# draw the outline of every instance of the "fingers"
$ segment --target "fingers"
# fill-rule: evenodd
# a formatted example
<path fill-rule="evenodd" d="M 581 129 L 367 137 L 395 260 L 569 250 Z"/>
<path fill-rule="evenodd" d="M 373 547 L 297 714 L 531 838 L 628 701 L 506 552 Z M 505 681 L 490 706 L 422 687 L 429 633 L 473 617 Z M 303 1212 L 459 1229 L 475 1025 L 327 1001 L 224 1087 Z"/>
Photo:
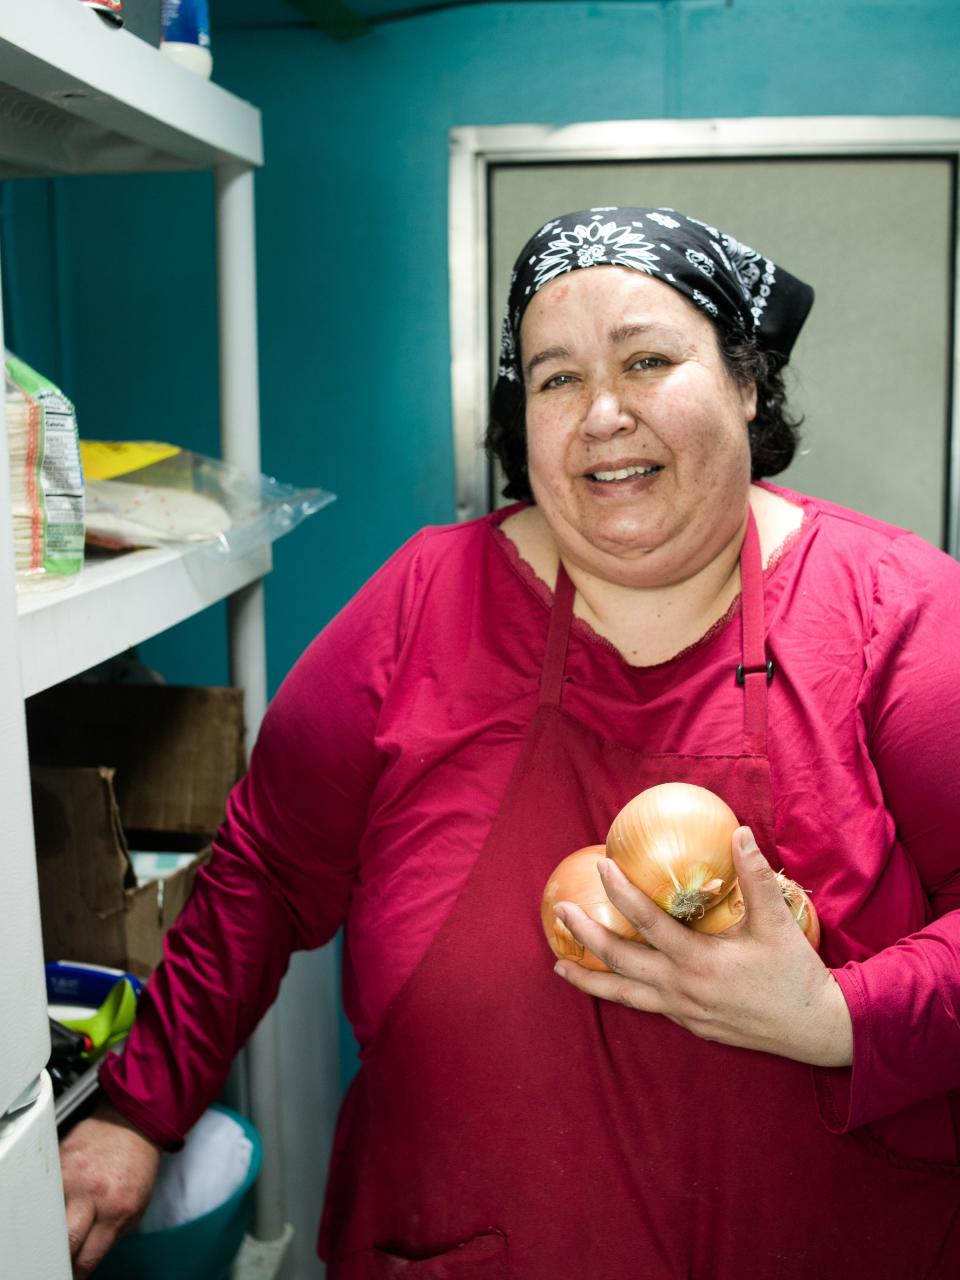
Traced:
<path fill-rule="evenodd" d="M 95 1204 L 92 1200 L 68 1197 L 66 1204 L 66 1216 L 70 1257 L 76 1261 L 82 1250 L 96 1218 Z"/>
<path fill-rule="evenodd" d="M 758 847 L 750 827 L 739 827 L 734 833 L 732 846 L 733 856 L 746 911 L 744 925 L 749 930 L 756 930 L 772 922 L 778 930 L 787 922 L 793 923 L 790 911 L 783 899 L 782 891 L 776 873 Z"/>
<path fill-rule="evenodd" d="M 109 1226 L 96 1222 L 82 1243 L 77 1254 L 73 1256 L 73 1271 L 75 1280 L 84 1280 L 94 1272 L 115 1242 L 118 1234 L 114 1226 Z"/>
<path fill-rule="evenodd" d="M 674 959 L 685 954 L 690 944 L 689 930 L 660 908 L 628 880 L 613 860 L 600 858 L 597 865 L 603 885 L 609 899 L 642 936 L 640 940 L 624 939 L 594 920 L 573 903 L 559 902 L 554 912 L 580 943 L 606 964 L 610 971 L 643 981 L 664 968 L 657 958 L 658 954 Z M 572 976 L 579 978 L 579 971 Z"/>
<path fill-rule="evenodd" d="M 631 947 L 637 952 L 652 952 L 640 943 L 617 939 L 624 950 L 619 951 L 616 946 L 605 947 L 602 942 L 593 941 L 589 949 L 598 955 L 601 947 L 607 954 L 600 956 L 610 968 L 609 972 L 589 970 L 573 961 L 558 961 L 554 967 L 556 974 L 586 994 L 648 1012 L 663 1012 L 663 1006 L 658 987 L 634 971 L 634 967 L 626 957 L 625 949 Z M 565 920 L 572 931 L 576 929 L 581 918 L 592 924 L 578 908 L 573 908 Z M 630 967 L 630 974 L 626 973 L 619 965 Z M 606 932 L 602 927 L 594 925 L 595 929 Z M 648 961 L 650 957 L 646 955 L 643 960 Z"/>
<path fill-rule="evenodd" d="M 629 881 L 616 863 L 610 857 L 598 860 L 598 868 L 607 896 L 643 936 L 645 942 L 666 954 L 671 954 L 689 944 L 689 936 L 685 927 L 666 912 Z"/>
<path fill-rule="evenodd" d="M 99 1216 L 97 1200 L 86 1196 L 68 1195 L 66 1207 L 69 1246 L 76 1280 L 83 1280 L 94 1271 L 119 1238 L 133 1230 L 142 1215 L 143 1206 L 127 1194 L 117 1194 L 113 1203 L 101 1205 Z"/>
<path fill-rule="evenodd" d="M 121 1218 L 98 1219 L 96 1200 L 86 1197 L 68 1196 L 66 1208 L 69 1247 L 75 1280 L 83 1280 L 95 1270 L 121 1233 L 123 1224 Z"/>
<path fill-rule="evenodd" d="M 581 944 L 607 965 L 608 973 L 587 969 L 571 961 L 561 961 L 554 967 L 557 974 L 588 994 L 650 1012 L 663 1012 L 660 990 L 667 979 L 666 971 L 671 963 L 665 952 L 677 946 L 675 931 L 682 936 L 685 930 L 625 878 L 615 863 L 608 859 L 599 859 L 598 866 L 608 897 L 644 937 L 642 941 L 622 938 L 591 918 L 578 906 L 565 902 L 557 903 L 556 914 Z"/>
<path fill-rule="evenodd" d="M 159 1149 L 131 1125 L 102 1106 L 94 1115 L 80 1122 L 63 1140 L 59 1147 L 70 1248 L 75 1277 L 81 1280 L 91 1274 L 119 1236 L 133 1229 L 148 1203 L 159 1163 Z"/>

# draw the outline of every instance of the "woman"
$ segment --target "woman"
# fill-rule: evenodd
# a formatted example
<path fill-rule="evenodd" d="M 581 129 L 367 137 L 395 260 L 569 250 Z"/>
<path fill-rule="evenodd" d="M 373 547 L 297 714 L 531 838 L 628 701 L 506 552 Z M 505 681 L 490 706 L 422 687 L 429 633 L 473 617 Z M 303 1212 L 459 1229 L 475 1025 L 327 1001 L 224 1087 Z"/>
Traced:
<path fill-rule="evenodd" d="M 90 1149 L 103 1142 L 148 1185 L 157 1146 L 174 1145 L 219 1087 L 232 1055 L 272 998 L 292 948 L 322 944 L 345 922 L 345 1000 L 364 1059 L 341 1113 L 320 1240 L 330 1277 L 577 1276 L 590 1280 L 957 1276 L 960 1266 L 957 1126 L 960 804 L 952 777 L 960 733 L 955 604 L 960 569 L 911 534 L 756 481 L 788 464 L 794 445 L 779 374 L 812 302 L 812 290 L 734 239 L 671 210 L 605 209 L 569 214 L 542 227 L 521 253 L 510 289 L 491 439 L 519 505 L 471 524 L 424 531 L 397 553 L 307 650 L 271 707 L 246 777 L 233 795 L 214 859 L 173 933 L 124 1057 L 103 1067 L 103 1087 L 125 1121 L 101 1117 L 65 1148 L 65 1182 L 78 1236 L 105 1238 L 132 1207 L 91 1192 Z M 539 928 L 539 897 L 550 870 L 564 854 L 602 839 L 616 811 L 642 788 L 668 779 L 700 783 L 724 797 L 742 821 L 733 842 L 747 916 L 728 936 L 705 938 L 670 919 L 605 863 L 607 893 L 653 946 L 615 940 L 568 904 L 558 910 L 580 940 L 609 963 L 610 974 L 553 964 Z M 780 866 L 812 892 L 824 931 L 819 957 L 796 928 L 773 876 Z"/>

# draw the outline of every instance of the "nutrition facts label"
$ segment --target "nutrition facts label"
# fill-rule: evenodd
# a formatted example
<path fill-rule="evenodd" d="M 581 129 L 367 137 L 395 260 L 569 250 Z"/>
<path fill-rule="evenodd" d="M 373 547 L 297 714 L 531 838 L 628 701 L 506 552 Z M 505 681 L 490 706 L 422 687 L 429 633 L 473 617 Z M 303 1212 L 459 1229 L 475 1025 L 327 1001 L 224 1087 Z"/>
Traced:
<path fill-rule="evenodd" d="M 41 479 L 44 492 L 48 499 L 58 496 L 78 498 L 83 494 L 83 479 L 76 439 L 75 419 L 71 407 L 58 395 L 41 393 L 37 398 L 43 417 L 43 454 L 44 462 Z"/>
<path fill-rule="evenodd" d="M 8 352 L 5 371 L 6 425 L 18 584 L 65 581 L 81 569 L 84 552 L 84 482 L 74 408 L 70 401 L 54 386 Z"/>

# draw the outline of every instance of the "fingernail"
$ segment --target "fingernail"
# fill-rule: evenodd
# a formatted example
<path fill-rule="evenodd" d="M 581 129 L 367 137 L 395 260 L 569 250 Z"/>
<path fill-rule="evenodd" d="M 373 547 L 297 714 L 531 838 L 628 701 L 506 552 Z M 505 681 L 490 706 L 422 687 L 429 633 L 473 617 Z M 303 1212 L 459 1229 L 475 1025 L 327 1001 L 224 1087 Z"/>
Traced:
<path fill-rule="evenodd" d="M 745 834 L 741 840 L 741 847 L 744 853 L 751 854 L 749 853 L 759 852 L 759 848 L 753 835 L 752 831 L 748 828 L 744 828 Z"/>
<path fill-rule="evenodd" d="M 557 962 L 554 967 L 554 971 L 558 976 L 565 977 L 566 975 L 566 968 L 561 962 Z"/>
<path fill-rule="evenodd" d="M 556 907 L 554 910 L 555 917 L 565 924 L 567 920 L 567 911 L 562 907 Z"/>
<path fill-rule="evenodd" d="M 618 866 L 612 859 L 606 858 L 599 859 L 598 865 L 601 875 L 612 880 L 622 880 L 623 876 Z"/>

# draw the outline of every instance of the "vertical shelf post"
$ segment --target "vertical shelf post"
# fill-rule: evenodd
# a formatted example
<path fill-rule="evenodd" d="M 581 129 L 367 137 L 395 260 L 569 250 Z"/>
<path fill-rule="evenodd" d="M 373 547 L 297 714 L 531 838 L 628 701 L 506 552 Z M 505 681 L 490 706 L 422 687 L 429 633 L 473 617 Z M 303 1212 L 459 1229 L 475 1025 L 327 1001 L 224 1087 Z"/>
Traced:
<path fill-rule="evenodd" d="M 217 271 L 220 351 L 221 442 L 223 459 L 254 477 L 261 473 L 260 446 L 254 200 L 254 175 L 252 167 L 234 162 L 216 168 Z M 254 1235 L 261 1240 L 274 1240 L 284 1235 L 285 1225 L 280 1149 L 280 1128 L 276 1017 L 272 1009 L 261 1022 L 246 1048 L 251 1117 L 263 1140 L 264 1159 L 255 1194 Z M 231 682 L 244 690 L 248 757 L 267 706 L 267 684 L 263 586 L 260 581 L 241 590 L 228 600 Z"/>

